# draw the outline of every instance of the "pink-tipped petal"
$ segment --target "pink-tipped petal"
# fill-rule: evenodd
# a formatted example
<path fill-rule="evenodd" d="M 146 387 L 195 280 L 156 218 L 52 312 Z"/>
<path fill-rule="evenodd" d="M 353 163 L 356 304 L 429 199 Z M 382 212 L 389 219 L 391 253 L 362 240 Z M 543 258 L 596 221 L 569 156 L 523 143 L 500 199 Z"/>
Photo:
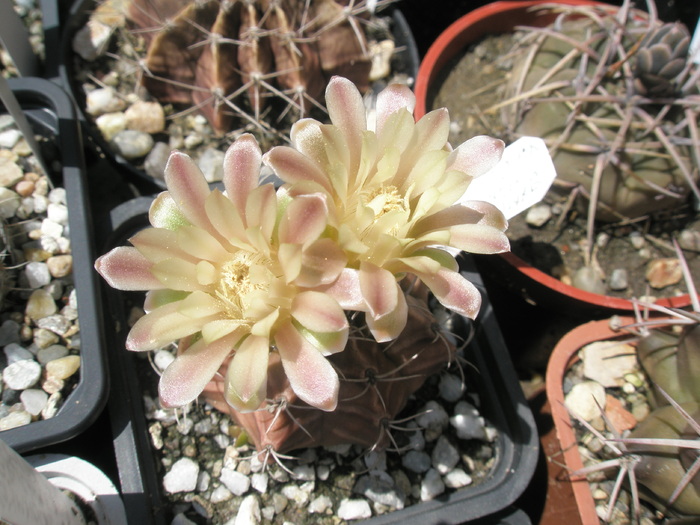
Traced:
<path fill-rule="evenodd" d="M 275 340 L 286 376 L 290 380 L 290 385 L 299 398 L 312 406 L 325 411 L 333 411 L 337 406 L 339 386 L 339 379 L 333 367 L 321 353 L 299 333 L 297 329 L 289 322 L 281 326 L 276 333 Z"/>
<path fill-rule="evenodd" d="M 257 409 L 265 399 L 267 390 L 267 371 L 269 359 L 269 339 L 250 335 L 244 340 L 236 351 L 228 367 L 226 378 L 225 396 L 227 400 L 235 409 L 245 412 Z"/>
<path fill-rule="evenodd" d="M 238 211 L 232 201 L 222 194 L 218 189 L 214 189 L 207 198 L 205 202 L 205 210 L 208 218 L 211 224 L 221 238 L 224 239 L 234 246 L 241 248 L 245 243 L 241 242 L 245 237 L 245 230 L 244 219 Z"/>
<path fill-rule="evenodd" d="M 408 86 L 397 84 L 391 84 L 380 92 L 377 97 L 376 113 L 377 117 L 376 128 L 376 133 L 380 135 L 389 116 L 399 110 L 406 109 L 411 115 L 415 107 L 415 96 Z"/>
<path fill-rule="evenodd" d="M 314 291 L 306 291 L 300 293 L 293 298 L 291 308 L 291 314 L 298 323 L 310 331 L 323 333 L 338 332 L 348 329 L 348 322 L 345 314 L 343 310 L 334 299 L 323 293 Z"/>
<path fill-rule="evenodd" d="M 366 110 L 360 93 L 356 86 L 349 80 L 335 75 L 329 82 L 326 91 L 326 103 L 331 122 L 342 132 L 348 147 L 352 164 L 348 168 L 352 172 L 357 171 L 357 164 L 360 160 L 362 144 L 362 134 L 367 129 Z"/>
<path fill-rule="evenodd" d="M 376 319 L 366 315 L 367 326 L 377 342 L 387 342 L 396 339 L 403 331 L 407 322 L 408 310 L 408 306 L 403 292 L 397 284 L 397 305 L 395 309 L 388 314 Z"/>
<path fill-rule="evenodd" d="M 318 290 L 328 295 L 337 301 L 340 306 L 345 310 L 366 311 L 367 307 L 361 289 L 359 271 L 351 268 L 344 268 L 336 280 L 331 285 L 319 287 Z"/>
<path fill-rule="evenodd" d="M 449 113 L 446 108 L 440 108 L 430 112 L 425 115 L 416 123 L 415 132 L 417 144 L 421 147 L 424 152 L 439 150 L 445 150 L 449 137 L 450 122 Z"/>
<path fill-rule="evenodd" d="M 194 225 L 207 229 L 211 227 L 203 205 L 210 192 L 209 187 L 200 169 L 188 155 L 176 151 L 171 154 L 165 168 L 165 182 L 173 200 L 186 219 Z"/>
<path fill-rule="evenodd" d="M 347 262 L 347 256 L 343 250 L 331 239 L 327 238 L 322 238 L 310 244 L 300 255 L 300 268 L 294 281 L 297 286 L 306 287 L 313 287 L 330 284 L 337 279 Z"/>
<path fill-rule="evenodd" d="M 240 338 L 240 334 L 235 333 L 209 344 L 202 339 L 198 340 L 179 355 L 166 369 L 161 376 L 159 384 L 159 394 L 161 402 L 165 407 L 176 407 L 183 406 L 195 400 L 201 393 L 206 385 L 214 376 L 225 359 L 229 355 Z"/>
<path fill-rule="evenodd" d="M 416 274 L 427 285 L 441 304 L 447 308 L 459 314 L 474 320 L 478 314 L 481 304 L 481 297 L 480 293 L 472 283 L 458 273 L 442 267 L 437 273 Z"/>
<path fill-rule="evenodd" d="M 477 224 L 465 224 L 456 226 L 450 227 L 450 246 L 470 253 L 485 254 L 502 253 L 510 250 L 510 243 L 508 238 L 505 233 L 498 229 L 490 226 Z"/>
<path fill-rule="evenodd" d="M 383 316 L 395 310 L 398 306 L 397 282 L 393 274 L 387 270 L 367 262 L 362 262 L 360 267 L 359 278 L 361 290 L 370 314 L 374 319 L 378 319 Z"/>
<path fill-rule="evenodd" d="M 192 226 L 185 226 L 176 231 L 177 244 L 186 254 L 201 259 L 221 263 L 231 258 L 231 253 L 226 250 L 216 238 L 205 230 Z"/>
<path fill-rule="evenodd" d="M 326 227 L 328 219 L 328 207 L 324 196 L 320 194 L 296 196 L 289 204 L 286 209 L 279 225 L 279 238 L 281 243 L 305 244 L 316 240 Z"/>
<path fill-rule="evenodd" d="M 233 203 L 238 212 L 242 216 L 246 208 L 245 206 L 249 193 L 258 186 L 262 154 L 256 139 L 250 134 L 244 134 L 230 145 L 224 157 L 223 176 L 224 187 L 229 198 Z"/>
<path fill-rule="evenodd" d="M 504 141 L 486 136 L 476 136 L 464 142 L 452 152 L 448 158 L 448 169 L 459 170 L 473 177 L 477 177 L 487 172 L 494 167 L 500 160 L 505 146 Z"/>
<path fill-rule="evenodd" d="M 165 286 L 151 273 L 152 262 L 142 255 L 135 247 L 117 247 L 97 259 L 95 263 L 95 268 L 111 287 L 121 290 L 130 291 L 141 291 L 164 288 Z"/>
<path fill-rule="evenodd" d="M 193 263 L 177 258 L 172 258 L 160 261 L 152 265 L 151 270 L 154 276 L 165 286 L 174 290 L 189 291 L 201 290 L 205 287 L 199 283 L 197 265 Z"/>
<path fill-rule="evenodd" d="M 143 307 L 146 314 L 160 307 L 170 303 L 184 300 L 189 294 L 189 292 L 171 290 L 169 289 L 150 290 L 146 294 Z"/>
<path fill-rule="evenodd" d="M 275 172 L 284 182 L 293 184 L 298 182 L 311 180 L 322 186 L 325 190 L 330 192 L 331 188 L 327 176 L 317 163 L 299 151 L 287 146 L 278 146 L 273 148 L 267 153 L 263 157 L 265 164 L 272 168 Z"/>
<path fill-rule="evenodd" d="M 142 254 L 152 262 L 156 262 L 176 256 L 195 261 L 191 257 L 180 249 L 177 244 L 177 232 L 169 229 L 161 228 L 144 228 L 128 240 Z"/>

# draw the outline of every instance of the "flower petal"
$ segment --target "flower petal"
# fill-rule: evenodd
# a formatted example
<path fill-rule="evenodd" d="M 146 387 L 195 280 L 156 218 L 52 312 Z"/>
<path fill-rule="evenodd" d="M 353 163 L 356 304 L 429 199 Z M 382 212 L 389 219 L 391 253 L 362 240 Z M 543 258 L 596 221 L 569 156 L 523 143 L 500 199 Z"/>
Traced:
<path fill-rule="evenodd" d="M 427 285 L 440 303 L 447 308 L 459 314 L 474 320 L 478 314 L 481 304 L 481 295 L 474 285 L 460 274 L 442 267 L 437 273 L 416 273 L 421 280 Z"/>
<path fill-rule="evenodd" d="M 301 195 L 294 198 L 288 205 L 284 213 L 279 226 L 279 240 L 283 243 L 304 244 L 314 241 L 325 229 L 327 225 L 328 209 L 325 197 L 321 194 L 313 194 L 311 195 Z"/>
<path fill-rule="evenodd" d="M 510 243 L 506 234 L 498 229 L 487 225 L 475 224 L 464 224 L 451 227 L 449 246 L 471 253 L 485 254 L 502 253 L 510 250 Z"/>
<path fill-rule="evenodd" d="M 188 155 L 175 151 L 170 156 L 165 168 L 165 181 L 171 197 L 186 219 L 194 225 L 209 230 L 210 224 L 204 208 L 205 201 L 210 192 L 209 187 L 201 171 Z"/>
<path fill-rule="evenodd" d="M 150 312 L 161 306 L 177 301 L 181 301 L 189 295 L 189 292 L 166 289 L 160 289 L 158 290 L 152 290 L 147 292 L 144 302 L 143 308 L 146 313 Z"/>
<path fill-rule="evenodd" d="M 216 238 L 207 231 L 197 227 L 191 226 L 184 226 L 176 231 L 177 244 L 183 251 L 191 256 L 204 260 L 221 263 L 231 258 L 231 253 L 226 250 Z"/>
<path fill-rule="evenodd" d="M 273 184 L 266 184 L 256 188 L 249 194 L 245 209 L 247 229 L 260 228 L 262 236 L 266 241 L 271 238 L 277 217 L 277 198 Z"/>
<path fill-rule="evenodd" d="M 347 255 L 332 239 L 326 238 L 322 238 L 313 242 L 301 252 L 300 261 L 300 269 L 293 282 L 298 286 L 309 288 L 332 283 L 340 274 L 347 262 Z"/>
<path fill-rule="evenodd" d="M 169 192 L 165 191 L 160 193 L 153 201 L 149 209 L 149 221 L 151 225 L 157 228 L 162 228 L 170 230 L 175 230 L 184 225 L 189 225 L 190 223 L 182 213 L 173 199 Z"/>
<path fill-rule="evenodd" d="M 197 265 L 193 263 L 177 258 L 173 258 L 160 261 L 151 267 L 151 271 L 156 278 L 164 285 L 169 288 L 176 290 L 189 291 L 201 290 L 205 287 L 199 283 Z"/>
<path fill-rule="evenodd" d="M 225 384 L 225 398 L 235 409 L 243 412 L 255 410 L 265 401 L 267 389 L 267 372 L 269 360 L 270 343 L 268 338 L 251 335 L 245 338 L 235 353 L 228 367 Z"/>
<path fill-rule="evenodd" d="M 318 290 L 328 295 L 337 301 L 340 306 L 345 310 L 366 311 L 367 306 L 362 293 L 360 282 L 359 271 L 351 268 L 344 268 L 337 279 L 331 285 L 319 287 Z"/>
<path fill-rule="evenodd" d="M 261 162 L 261 151 L 256 139 L 250 134 L 244 134 L 230 145 L 224 157 L 223 174 L 223 183 L 228 197 L 233 203 L 241 217 L 245 211 L 248 195 L 258 186 Z"/>
<path fill-rule="evenodd" d="M 245 237 L 245 229 L 243 218 L 234 205 L 231 200 L 221 193 L 218 189 L 214 189 L 205 200 L 205 210 L 208 218 L 213 227 L 220 236 L 234 246 L 240 248 L 244 248 L 248 246 L 243 240 Z"/>
<path fill-rule="evenodd" d="M 95 268 L 111 287 L 121 290 L 130 291 L 139 291 L 165 288 L 165 285 L 150 271 L 153 263 L 141 254 L 135 247 L 117 247 L 97 259 L 95 263 Z"/>
<path fill-rule="evenodd" d="M 360 268 L 359 275 L 359 279 L 362 295 L 367 305 L 369 314 L 376 320 L 393 311 L 399 306 L 398 301 L 397 287 L 398 287 L 395 276 L 389 271 L 373 264 L 366 262 L 362 262 Z"/>
<path fill-rule="evenodd" d="M 176 407 L 183 406 L 195 400 L 201 393 L 206 385 L 214 376 L 225 359 L 229 355 L 240 338 L 240 333 L 234 333 L 207 345 L 204 339 L 200 339 L 183 351 L 166 369 L 161 376 L 159 384 L 159 397 L 164 407 Z"/>
<path fill-rule="evenodd" d="M 354 83 L 347 79 L 339 76 L 333 76 L 329 82 L 326 91 L 326 104 L 331 122 L 340 130 L 344 137 L 349 151 L 349 160 L 348 171 L 356 174 L 361 156 L 362 142 L 362 133 L 367 129 L 366 112 L 362 97 Z"/>
<path fill-rule="evenodd" d="M 310 158 L 300 152 L 288 146 L 278 146 L 273 148 L 264 155 L 263 159 L 266 165 L 272 168 L 275 172 L 284 182 L 293 184 L 298 182 L 311 180 L 322 186 L 327 191 L 331 191 L 330 183 L 324 171 L 320 169 L 319 165 Z"/>
<path fill-rule="evenodd" d="M 415 107 L 415 96 L 411 90 L 407 86 L 399 84 L 391 84 L 381 91 L 377 96 L 376 111 L 376 134 L 380 135 L 386 122 L 390 115 L 400 110 L 406 110 L 412 114 Z"/>
<path fill-rule="evenodd" d="M 477 177 L 487 172 L 491 169 L 500 161 L 505 146 L 504 141 L 486 136 L 476 136 L 466 141 L 456 148 L 450 155 L 447 163 L 448 169 L 457 170 L 461 171 L 473 177 Z"/>
<path fill-rule="evenodd" d="M 387 342 L 396 339 L 403 331 L 407 323 L 408 311 L 408 307 L 404 293 L 397 284 L 397 306 L 389 313 L 377 319 L 372 318 L 371 316 L 366 316 L 366 322 L 370 331 L 377 342 Z"/>
<path fill-rule="evenodd" d="M 139 250 L 138 251 L 151 261 L 156 262 L 176 256 L 185 258 L 193 261 L 195 260 L 178 248 L 177 242 L 177 233 L 173 230 L 162 228 L 146 228 L 136 233 L 128 241 Z"/>
<path fill-rule="evenodd" d="M 344 331 L 348 329 L 349 325 L 345 314 L 342 308 L 338 305 L 337 301 L 326 294 L 314 291 L 305 291 L 298 294 L 293 298 L 291 308 L 291 314 L 293 318 L 305 328 L 312 331 L 324 333 Z"/>
<path fill-rule="evenodd" d="M 282 325 L 276 333 L 275 340 L 285 373 L 290 382 L 290 386 L 299 398 L 310 405 L 325 411 L 333 411 L 337 406 L 339 386 L 339 379 L 333 367 L 323 355 L 310 342 L 306 340 L 292 324 L 289 322 Z"/>

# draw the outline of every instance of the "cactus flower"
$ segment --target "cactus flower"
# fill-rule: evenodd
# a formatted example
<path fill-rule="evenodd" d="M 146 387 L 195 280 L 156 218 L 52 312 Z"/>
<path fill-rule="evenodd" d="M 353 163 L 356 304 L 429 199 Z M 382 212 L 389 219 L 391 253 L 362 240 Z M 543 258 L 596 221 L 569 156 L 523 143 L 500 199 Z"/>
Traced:
<path fill-rule="evenodd" d="M 510 249 L 505 232 L 507 221 L 498 208 L 483 202 L 455 203 L 464 193 L 471 180 L 485 173 L 499 161 L 504 147 L 503 141 L 483 136 L 475 137 L 453 150 L 448 143 L 449 117 L 446 109 L 435 110 L 416 122 L 412 114 L 416 98 L 406 86 L 390 85 L 378 95 L 375 122 L 371 123 L 357 88 L 348 79 L 333 77 L 326 90 L 326 102 L 332 124 L 323 124 L 313 119 L 302 119 L 292 127 L 291 146 L 274 147 L 262 158 L 286 184 L 281 189 L 291 197 L 323 194 L 329 206 L 329 234 L 347 255 L 347 265 L 336 282 L 325 288 L 326 293 L 337 299 L 343 308 L 365 312 L 367 325 L 378 342 L 396 339 L 406 325 L 407 305 L 398 281 L 406 274 L 414 274 L 424 282 L 443 305 L 472 319 L 479 311 L 481 297 L 475 287 L 459 273 L 455 259 L 443 246 L 474 253 L 498 253 Z"/>
<path fill-rule="evenodd" d="M 133 246 L 117 247 L 97 260 L 95 267 L 111 286 L 121 290 L 146 290 L 145 314 L 134 324 L 125 343 L 129 350 L 148 352 L 180 339 L 177 357 L 161 376 L 159 394 L 165 406 L 180 406 L 194 401 L 227 358 L 231 357 L 225 382 L 225 397 L 233 407 L 243 411 L 257 409 L 266 399 L 268 357 L 271 347 L 277 350 L 294 393 L 312 406 L 325 410 L 335 409 L 339 385 L 337 374 L 325 357 L 345 348 L 349 329 L 346 315 L 334 298 L 315 289 L 335 282 L 345 266 L 345 254 L 328 240 L 319 237 L 327 228 L 328 207 L 325 194 L 309 192 L 297 197 L 278 196 L 272 185 L 258 185 L 262 154 L 254 137 L 246 134 L 233 143 L 225 155 L 224 192 L 209 188 L 200 170 L 186 154 L 172 153 L 164 173 L 168 190 L 155 199 L 148 214 L 152 227 L 141 231 L 129 240 Z"/>

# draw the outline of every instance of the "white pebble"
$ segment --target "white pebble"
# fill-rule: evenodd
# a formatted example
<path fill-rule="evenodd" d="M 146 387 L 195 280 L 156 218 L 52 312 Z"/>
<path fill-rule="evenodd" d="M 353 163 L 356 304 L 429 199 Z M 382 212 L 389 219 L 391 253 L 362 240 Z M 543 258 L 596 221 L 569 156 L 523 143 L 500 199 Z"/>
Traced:
<path fill-rule="evenodd" d="M 229 490 L 235 495 L 239 496 L 247 492 L 250 487 L 251 482 L 247 476 L 225 466 L 221 471 L 220 480 L 226 487 Z"/>
<path fill-rule="evenodd" d="M 7 219 L 14 216 L 21 203 L 21 199 L 19 195 L 10 189 L 4 187 L 0 187 L 0 218 Z"/>
<path fill-rule="evenodd" d="M 258 497 L 254 495 L 250 495 L 243 498 L 233 525 L 257 525 L 261 520 L 261 516 L 260 503 Z"/>
<path fill-rule="evenodd" d="M 101 134 L 106 141 L 110 141 L 120 132 L 126 129 L 127 118 L 123 112 L 113 112 L 104 114 L 98 117 L 95 122 Z"/>
<path fill-rule="evenodd" d="M 68 209 L 66 205 L 62 204 L 53 203 L 49 203 L 47 210 L 47 218 L 52 221 L 61 225 L 65 226 L 68 222 Z"/>
<path fill-rule="evenodd" d="M 444 476 L 444 481 L 445 485 L 449 488 L 456 489 L 462 488 L 471 484 L 473 480 L 464 470 L 458 468 L 451 471 Z"/>
<path fill-rule="evenodd" d="M 475 407 L 466 401 L 460 401 L 455 406 L 454 411 L 454 415 L 450 420 L 451 424 L 455 429 L 459 438 L 464 439 L 477 439 L 484 440 L 486 436 L 484 429 L 484 421 Z"/>
<path fill-rule="evenodd" d="M 21 411 L 12 412 L 6 416 L 0 419 L 0 431 L 8 430 L 29 424 L 31 421 L 32 416 L 27 412 L 23 410 L 19 410 Z"/>
<path fill-rule="evenodd" d="M 22 133 L 18 130 L 14 129 L 9 129 L 0 133 L 0 147 L 9 149 L 13 148 L 22 137 Z"/>
<path fill-rule="evenodd" d="M 445 489 L 445 486 L 438 472 L 434 469 L 430 469 L 425 475 L 421 483 L 420 490 L 420 497 L 421 501 L 428 501 L 433 499 L 443 493 Z"/>
<path fill-rule="evenodd" d="M 440 396 L 445 400 L 449 402 L 455 402 L 461 398 L 464 390 L 464 385 L 461 378 L 452 374 L 443 374 L 440 379 L 439 388 Z"/>
<path fill-rule="evenodd" d="M 101 115 L 107 113 L 115 112 L 123 110 L 126 106 L 125 102 L 117 96 L 116 92 L 110 87 L 99 88 L 89 92 L 86 97 L 86 109 L 89 114 L 95 116 Z"/>
<path fill-rule="evenodd" d="M 253 489 L 262 494 L 266 493 L 268 485 L 269 478 L 267 473 L 260 472 L 258 473 L 254 473 L 251 477 L 251 485 Z"/>
<path fill-rule="evenodd" d="M 372 513 L 369 504 L 366 500 L 350 499 L 343 499 L 341 502 L 337 511 L 337 516 L 342 519 L 347 520 L 365 519 L 371 517 Z"/>
<path fill-rule="evenodd" d="M 232 498 L 232 494 L 230 490 L 223 485 L 220 485 L 212 491 L 210 499 L 211 503 L 215 503 L 214 504 L 222 502 L 227 501 Z"/>
<path fill-rule="evenodd" d="M 541 227 L 550 219 L 552 215 L 552 211 L 550 206 L 544 203 L 540 203 L 533 206 L 529 209 L 526 215 L 526 220 L 527 224 L 533 227 L 537 228 Z"/>
<path fill-rule="evenodd" d="M 199 472 L 199 467 L 198 463 L 191 459 L 186 457 L 177 460 L 171 467 L 164 477 L 163 484 L 165 491 L 170 494 L 182 492 L 191 492 L 196 489 Z"/>
<path fill-rule="evenodd" d="M 33 416 L 37 416 L 43 411 L 47 404 L 49 395 L 41 389 L 25 389 L 20 395 L 20 399 L 26 411 Z"/>
<path fill-rule="evenodd" d="M 606 396 L 605 389 L 600 383 L 593 381 L 584 381 L 573 386 L 569 393 L 566 395 L 565 404 L 567 408 L 580 417 L 589 422 L 601 415 L 601 410 L 604 410 L 606 402 Z"/>
<path fill-rule="evenodd" d="M 166 350 L 158 350 L 154 356 L 154 362 L 156 366 L 159 370 L 163 371 L 175 360 L 175 356 L 170 352 Z"/>
<path fill-rule="evenodd" d="M 431 467 L 431 457 L 426 453 L 421 451 L 411 450 L 402 456 L 402 465 L 413 472 L 420 473 L 425 472 Z"/>
<path fill-rule="evenodd" d="M 5 383 L 10 389 L 17 390 L 23 390 L 32 387 L 37 383 L 41 376 L 42 369 L 38 362 L 26 358 L 25 360 L 17 361 L 6 367 L 3 371 L 3 379 Z"/>
<path fill-rule="evenodd" d="M 42 221 L 40 230 L 43 235 L 57 239 L 63 236 L 64 230 L 64 226 L 57 222 L 47 218 Z M 48 207 L 52 206 L 49 203 Z"/>
<path fill-rule="evenodd" d="M 314 499 L 309 503 L 308 510 L 309 513 L 323 514 L 328 510 L 332 508 L 332 502 L 330 498 L 325 495 L 321 495 Z"/>
<path fill-rule="evenodd" d="M 453 446 L 447 438 L 444 435 L 439 437 L 432 453 L 432 465 L 439 473 L 444 475 L 452 470 L 456 466 L 459 461 L 460 457 L 458 450 Z"/>

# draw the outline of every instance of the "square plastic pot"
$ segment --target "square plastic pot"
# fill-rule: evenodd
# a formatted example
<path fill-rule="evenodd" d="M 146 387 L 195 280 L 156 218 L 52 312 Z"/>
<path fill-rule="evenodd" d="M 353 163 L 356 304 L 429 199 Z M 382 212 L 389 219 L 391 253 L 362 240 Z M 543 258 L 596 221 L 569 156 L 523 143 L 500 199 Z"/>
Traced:
<path fill-rule="evenodd" d="M 9 79 L 9 85 L 33 128 L 35 133 L 48 139 L 43 157 L 47 166 L 61 165 L 59 170 L 48 174 L 55 185 L 64 187 L 66 191 L 73 262 L 73 277 L 77 294 L 80 329 L 81 353 L 80 378 L 76 386 L 65 399 L 62 406 L 54 417 L 0 432 L 0 438 L 18 452 L 26 452 L 65 441 L 76 436 L 88 428 L 98 416 L 106 404 L 108 388 L 103 327 L 104 323 L 102 303 L 96 274 L 93 268 L 94 252 L 92 227 L 80 129 L 71 100 L 61 88 L 47 80 L 35 78 Z M 4 107 L 0 107 L 3 113 L 7 113 Z"/>
<path fill-rule="evenodd" d="M 439 498 L 359 522 L 367 525 L 493 523 L 530 524 L 528 516 L 513 505 L 529 484 L 538 459 L 539 443 L 535 421 L 523 394 L 481 278 L 470 259 L 463 259 L 463 273 L 482 291 L 483 301 L 481 312 L 475 324 L 475 337 L 464 355 L 471 365 L 464 370 L 473 384 L 481 402 L 480 413 L 499 433 L 494 446 L 496 461 L 488 478 L 477 485 L 470 486 Z M 112 291 L 109 295 L 109 308 L 123 330 L 110 336 L 115 346 L 110 352 L 113 374 L 109 410 L 115 432 L 114 444 L 122 487 L 122 493 L 130 522 L 157 525 L 168 523 L 171 518 L 163 505 L 165 501 L 155 468 L 156 460 L 152 455 L 146 420 L 143 410 L 142 390 L 134 369 L 138 366 L 133 354 L 125 350 L 123 344 L 127 333 L 123 296 Z M 126 239 L 147 225 L 147 213 L 151 198 L 142 197 L 125 203 L 112 211 L 113 234 L 103 251 L 126 243 Z"/>

